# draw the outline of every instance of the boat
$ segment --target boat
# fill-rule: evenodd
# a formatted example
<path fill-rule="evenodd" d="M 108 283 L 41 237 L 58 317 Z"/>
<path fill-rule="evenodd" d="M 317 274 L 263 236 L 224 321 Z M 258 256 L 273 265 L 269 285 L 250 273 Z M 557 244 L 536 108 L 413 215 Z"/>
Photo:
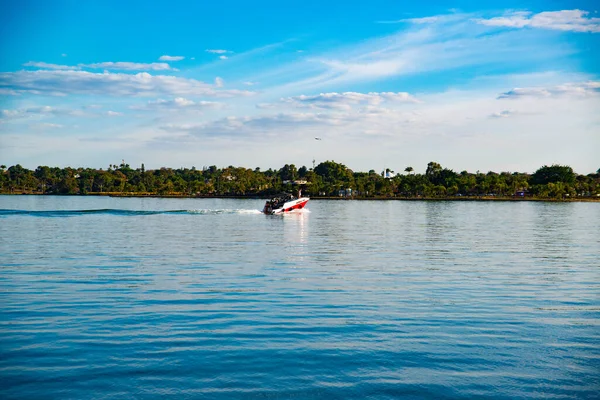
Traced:
<path fill-rule="evenodd" d="M 289 212 L 296 210 L 303 209 L 306 205 L 309 200 L 309 197 L 302 197 L 300 192 L 297 198 L 291 194 L 287 193 L 284 193 L 277 195 L 266 202 L 263 209 L 263 213 L 268 215 L 284 213 Z"/>

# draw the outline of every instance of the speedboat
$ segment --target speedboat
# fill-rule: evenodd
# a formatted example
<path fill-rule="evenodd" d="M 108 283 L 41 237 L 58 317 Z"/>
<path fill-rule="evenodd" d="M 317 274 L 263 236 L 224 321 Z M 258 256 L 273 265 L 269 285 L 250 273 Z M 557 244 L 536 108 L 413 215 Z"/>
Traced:
<path fill-rule="evenodd" d="M 267 201 L 264 206 L 263 213 L 271 215 L 272 214 L 276 214 L 288 212 L 304 208 L 309 200 L 308 197 L 299 197 L 297 198 L 292 195 L 287 193 L 283 193 L 276 196 Z"/>

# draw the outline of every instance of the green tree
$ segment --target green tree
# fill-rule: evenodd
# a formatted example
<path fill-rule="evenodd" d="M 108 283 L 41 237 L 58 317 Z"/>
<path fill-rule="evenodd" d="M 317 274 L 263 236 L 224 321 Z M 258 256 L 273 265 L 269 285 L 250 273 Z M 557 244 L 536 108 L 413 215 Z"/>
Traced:
<path fill-rule="evenodd" d="M 54 172 L 50 167 L 46 166 L 38 166 L 34 172 L 34 176 L 38 179 L 42 193 L 46 193 L 47 190 L 52 190 L 57 178 Z"/>
<path fill-rule="evenodd" d="M 531 183 L 535 185 L 553 183 L 560 182 L 569 184 L 573 184 L 575 181 L 575 174 L 572 168 L 568 166 L 555 165 L 549 166 L 544 166 L 540 168 L 532 175 L 531 179 Z"/>
<path fill-rule="evenodd" d="M 158 192 L 159 194 L 163 195 L 167 194 L 171 194 L 174 190 L 174 186 L 173 182 L 169 180 L 165 184 L 161 186 Z"/>
<path fill-rule="evenodd" d="M 322 190 L 331 195 L 336 195 L 338 190 L 346 188 L 353 188 L 353 172 L 343 164 L 337 163 L 333 161 L 325 161 L 315 167 L 315 173 L 322 178 L 323 183 Z"/>
<path fill-rule="evenodd" d="M 285 164 L 279 171 L 279 176 L 282 181 L 286 180 L 290 180 L 291 181 L 296 179 L 298 174 L 298 172 L 294 164 Z"/>
<path fill-rule="evenodd" d="M 427 167 L 425 175 L 430 179 L 430 181 L 441 173 L 442 169 L 441 165 L 439 163 L 435 162 L 429 162 L 427 166 Z"/>

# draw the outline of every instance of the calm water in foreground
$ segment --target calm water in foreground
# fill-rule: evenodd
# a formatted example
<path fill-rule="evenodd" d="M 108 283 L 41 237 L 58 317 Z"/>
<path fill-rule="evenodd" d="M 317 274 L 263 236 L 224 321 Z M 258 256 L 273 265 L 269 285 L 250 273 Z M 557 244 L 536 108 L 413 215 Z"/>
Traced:
<path fill-rule="evenodd" d="M 340 201 L 311 201 L 306 212 L 281 216 L 260 215 L 263 200 L 184 199 L 0 196 L 0 398 L 121 399 L 135 398 L 302 399 L 519 399 L 544 398 L 561 399 L 600 398 L 600 204 L 579 203 Z"/>

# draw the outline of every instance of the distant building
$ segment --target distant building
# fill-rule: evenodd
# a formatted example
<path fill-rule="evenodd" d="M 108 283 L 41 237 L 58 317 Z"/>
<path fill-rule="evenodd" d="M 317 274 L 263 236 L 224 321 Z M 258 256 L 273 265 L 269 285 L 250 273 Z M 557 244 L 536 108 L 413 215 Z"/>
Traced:
<path fill-rule="evenodd" d="M 529 192 L 526 190 L 520 190 L 516 191 L 514 196 L 517 197 L 525 197 L 529 195 Z"/>
<path fill-rule="evenodd" d="M 350 188 L 346 188 L 348 189 L 340 189 L 338 193 L 338 196 L 341 197 L 352 197 L 352 189 Z"/>

